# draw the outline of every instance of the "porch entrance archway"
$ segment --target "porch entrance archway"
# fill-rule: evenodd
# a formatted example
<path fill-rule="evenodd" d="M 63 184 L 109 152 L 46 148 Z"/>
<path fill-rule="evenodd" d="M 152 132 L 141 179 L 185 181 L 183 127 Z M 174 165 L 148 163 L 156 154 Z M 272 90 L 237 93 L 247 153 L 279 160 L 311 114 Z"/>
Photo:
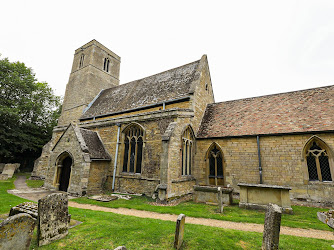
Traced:
<path fill-rule="evenodd" d="M 59 158 L 57 166 L 57 178 L 56 185 L 58 190 L 67 192 L 69 186 L 71 173 L 72 163 L 73 165 L 73 160 L 71 156 L 67 153 L 63 153 Z"/>

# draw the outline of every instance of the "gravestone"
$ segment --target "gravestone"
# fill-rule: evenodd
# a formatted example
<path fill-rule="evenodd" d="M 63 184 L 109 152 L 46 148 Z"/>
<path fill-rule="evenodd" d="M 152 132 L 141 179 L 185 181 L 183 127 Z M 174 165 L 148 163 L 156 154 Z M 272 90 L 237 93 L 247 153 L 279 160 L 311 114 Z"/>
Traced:
<path fill-rule="evenodd" d="M 334 210 L 330 210 L 326 212 L 317 212 L 317 218 L 322 222 L 326 224 L 331 228 L 334 229 Z M 333 248 L 334 248 L 334 245 L 330 246 Z"/>
<path fill-rule="evenodd" d="M 38 201 L 38 225 L 37 232 L 38 242 L 39 246 L 45 245 L 51 243 L 52 241 L 60 239 L 64 237 L 68 234 L 68 222 L 69 218 L 68 209 L 68 198 L 67 194 L 61 193 L 55 193 L 47 196 L 43 198 Z"/>
<path fill-rule="evenodd" d="M 175 238 L 174 243 L 174 248 L 179 250 L 183 242 L 184 230 L 185 220 L 185 216 L 184 214 L 180 214 L 177 219 L 176 224 Z"/>
<path fill-rule="evenodd" d="M 223 213 L 223 207 L 224 209 L 223 202 L 224 204 L 223 200 L 223 196 L 222 189 L 221 187 L 218 187 L 218 211 L 219 213 Z"/>
<path fill-rule="evenodd" d="M 281 220 L 282 208 L 275 204 L 269 204 L 266 211 L 265 218 L 263 237 L 262 248 L 263 250 L 267 250 L 278 249 L 279 245 L 280 228 Z"/>
<path fill-rule="evenodd" d="M 21 213 L 23 214 L 18 214 L 7 218 L 7 219 L 0 223 L 0 249 L 4 250 L 19 249 L 29 249 L 35 225 L 36 220 L 29 215 Z"/>
<path fill-rule="evenodd" d="M 9 215 L 10 216 L 12 216 L 21 213 L 26 213 L 33 217 L 33 218 L 37 219 L 38 217 L 38 206 L 36 203 L 30 202 L 25 202 L 11 208 Z"/>
<path fill-rule="evenodd" d="M 7 180 L 8 179 L 8 175 L 6 174 L 0 174 L 0 180 Z"/>
<path fill-rule="evenodd" d="M 15 171 L 19 168 L 20 164 L 19 163 L 15 163 L 13 164 L 6 164 L 2 172 L 2 174 L 7 174 L 8 176 L 8 178 L 12 178 L 13 175 Z"/>

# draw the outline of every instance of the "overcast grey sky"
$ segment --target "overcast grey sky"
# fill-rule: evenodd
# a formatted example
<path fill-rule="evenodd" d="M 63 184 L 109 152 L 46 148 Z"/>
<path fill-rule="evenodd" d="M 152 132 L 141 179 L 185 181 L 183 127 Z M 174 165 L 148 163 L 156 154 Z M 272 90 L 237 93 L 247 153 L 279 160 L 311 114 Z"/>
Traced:
<path fill-rule="evenodd" d="M 0 54 L 12 61 L 21 61 L 34 70 L 39 81 L 47 81 L 58 95 L 63 95 L 72 65 L 74 50 L 93 39 L 97 40 L 121 57 L 121 84 L 167 70 L 199 59 L 203 54 L 207 53 L 216 102 L 330 85 L 334 84 L 334 0 L 282 0 L 278 1 L 260 0 L 180 1 L 145 1 L 104 1 L 100 0 L 90 1 L 42 1 L 38 0 L 26 1 L 11 0 L 0 2 Z"/>

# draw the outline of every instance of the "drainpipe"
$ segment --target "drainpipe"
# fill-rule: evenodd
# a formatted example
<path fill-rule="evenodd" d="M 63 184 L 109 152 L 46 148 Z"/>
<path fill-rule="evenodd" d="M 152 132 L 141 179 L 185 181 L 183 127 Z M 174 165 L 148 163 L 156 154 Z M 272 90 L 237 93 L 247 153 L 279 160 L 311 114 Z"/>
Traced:
<path fill-rule="evenodd" d="M 260 184 L 263 184 L 262 176 L 262 172 L 261 159 L 260 150 L 260 146 L 259 135 L 257 135 L 257 144 L 258 154 L 259 168 Z"/>
<path fill-rule="evenodd" d="M 117 137 L 116 152 L 115 154 L 114 169 L 113 174 L 112 189 L 114 192 L 115 180 L 116 171 L 117 163 L 117 159 L 119 146 L 120 142 L 119 144 L 120 136 L 120 130 L 121 124 L 119 123 L 117 124 L 118 128 Z"/>

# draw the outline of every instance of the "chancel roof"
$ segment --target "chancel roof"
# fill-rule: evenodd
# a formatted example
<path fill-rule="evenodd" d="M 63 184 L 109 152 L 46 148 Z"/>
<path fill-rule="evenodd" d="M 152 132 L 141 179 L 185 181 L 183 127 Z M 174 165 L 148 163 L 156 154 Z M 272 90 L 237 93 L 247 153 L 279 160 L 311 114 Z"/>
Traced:
<path fill-rule="evenodd" d="M 197 135 L 198 138 L 222 137 L 241 136 L 251 135 L 280 134 L 289 133 L 327 131 L 334 130 L 334 86 L 327 86 L 318 88 L 304 90 L 258 97 L 237 100 L 211 104 L 207 106 L 204 116 Z"/>
<path fill-rule="evenodd" d="M 95 117 L 103 116 L 122 112 L 172 100 L 188 97 L 192 91 L 192 82 L 198 78 L 199 74 L 197 70 L 200 61 L 196 61 L 191 63 L 151 76 L 114 87 L 102 91 L 98 97 L 92 102 L 90 107 L 85 111 L 80 120 L 89 119 Z"/>

